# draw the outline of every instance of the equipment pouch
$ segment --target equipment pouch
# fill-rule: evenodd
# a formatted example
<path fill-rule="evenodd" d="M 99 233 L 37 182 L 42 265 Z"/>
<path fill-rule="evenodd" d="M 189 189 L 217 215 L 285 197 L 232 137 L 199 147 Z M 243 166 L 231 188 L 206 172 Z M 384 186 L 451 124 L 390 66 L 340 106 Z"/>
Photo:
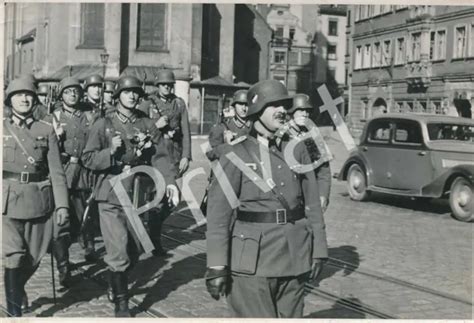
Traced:
<path fill-rule="evenodd" d="M 254 274 L 256 270 L 259 253 L 261 236 L 261 231 L 235 230 L 232 237 L 231 270 L 235 272 L 249 274 Z"/>
<path fill-rule="evenodd" d="M 50 180 L 46 180 L 46 181 L 39 182 L 37 183 L 42 203 L 42 214 L 47 215 L 53 212 L 54 210 L 54 199 L 51 181 Z"/>

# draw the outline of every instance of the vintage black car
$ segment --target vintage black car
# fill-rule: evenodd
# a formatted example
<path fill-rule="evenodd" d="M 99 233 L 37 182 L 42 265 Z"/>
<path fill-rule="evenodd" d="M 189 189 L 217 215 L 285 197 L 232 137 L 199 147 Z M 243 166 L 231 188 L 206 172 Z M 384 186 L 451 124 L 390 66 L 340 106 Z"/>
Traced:
<path fill-rule="evenodd" d="M 350 197 L 354 200 L 362 201 L 368 199 L 371 192 L 376 192 L 415 197 L 442 198 L 449 198 L 449 203 L 454 217 L 459 220 L 468 222 L 474 220 L 474 197 L 473 193 L 474 171 L 474 120 L 465 118 L 423 114 L 394 114 L 382 114 L 368 121 L 363 132 L 357 149 L 353 151 L 343 166 L 339 175 L 339 180 L 347 180 L 347 185 Z"/>

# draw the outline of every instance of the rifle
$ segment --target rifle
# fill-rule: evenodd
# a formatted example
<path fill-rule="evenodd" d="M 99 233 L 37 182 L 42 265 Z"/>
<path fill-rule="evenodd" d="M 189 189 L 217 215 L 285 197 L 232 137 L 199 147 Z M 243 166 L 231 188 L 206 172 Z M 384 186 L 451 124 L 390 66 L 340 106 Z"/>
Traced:
<path fill-rule="evenodd" d="M 99 109 L 101 117 L 104 117 L 105 115 L 105 104 L 104 100 L 105 86 L 105 80 L 102 84 L 102 88 L 101 95 L 99 101 Z"/>
<path fill-rule="evenodd" d="M 86 201 L 86 205 L 87 205 L 84 211 L 84 212 L 81 225 L 80 228 L 80 232 L 84 232 L 83 231 L 90 220 L 90 212 L 91 206 L 95 203 L 94 188 L 92 188 L 92 191 Z"/>

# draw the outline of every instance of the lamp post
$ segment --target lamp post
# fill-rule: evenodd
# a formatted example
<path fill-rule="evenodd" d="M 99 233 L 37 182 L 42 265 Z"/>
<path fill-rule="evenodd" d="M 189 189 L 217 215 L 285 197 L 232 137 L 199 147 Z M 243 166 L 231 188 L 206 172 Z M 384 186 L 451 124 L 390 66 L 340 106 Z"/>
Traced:
<path fill-rule="evenodd" d="M 105 79 L 106 70 L 106 66 L 108 62 L 109 56 L 109 55 L 105 49 L 103 50 L 105 51 L 100 54 L 100 59 L 103 66 L 103 78 Z"/>

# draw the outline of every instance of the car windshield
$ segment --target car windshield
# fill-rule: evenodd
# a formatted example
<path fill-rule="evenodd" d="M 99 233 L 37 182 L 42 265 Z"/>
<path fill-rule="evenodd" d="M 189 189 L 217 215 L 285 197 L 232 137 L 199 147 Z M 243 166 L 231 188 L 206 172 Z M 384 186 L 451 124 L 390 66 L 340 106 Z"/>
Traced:
<path fill-rule="evenodd" d="M 468 125 L 452 123 L 430 123 L 427 125 L 429 137 L 430 141 L 443 140 L 448 140 L 461 141 L 474 142 L 474 125 Z"/>

